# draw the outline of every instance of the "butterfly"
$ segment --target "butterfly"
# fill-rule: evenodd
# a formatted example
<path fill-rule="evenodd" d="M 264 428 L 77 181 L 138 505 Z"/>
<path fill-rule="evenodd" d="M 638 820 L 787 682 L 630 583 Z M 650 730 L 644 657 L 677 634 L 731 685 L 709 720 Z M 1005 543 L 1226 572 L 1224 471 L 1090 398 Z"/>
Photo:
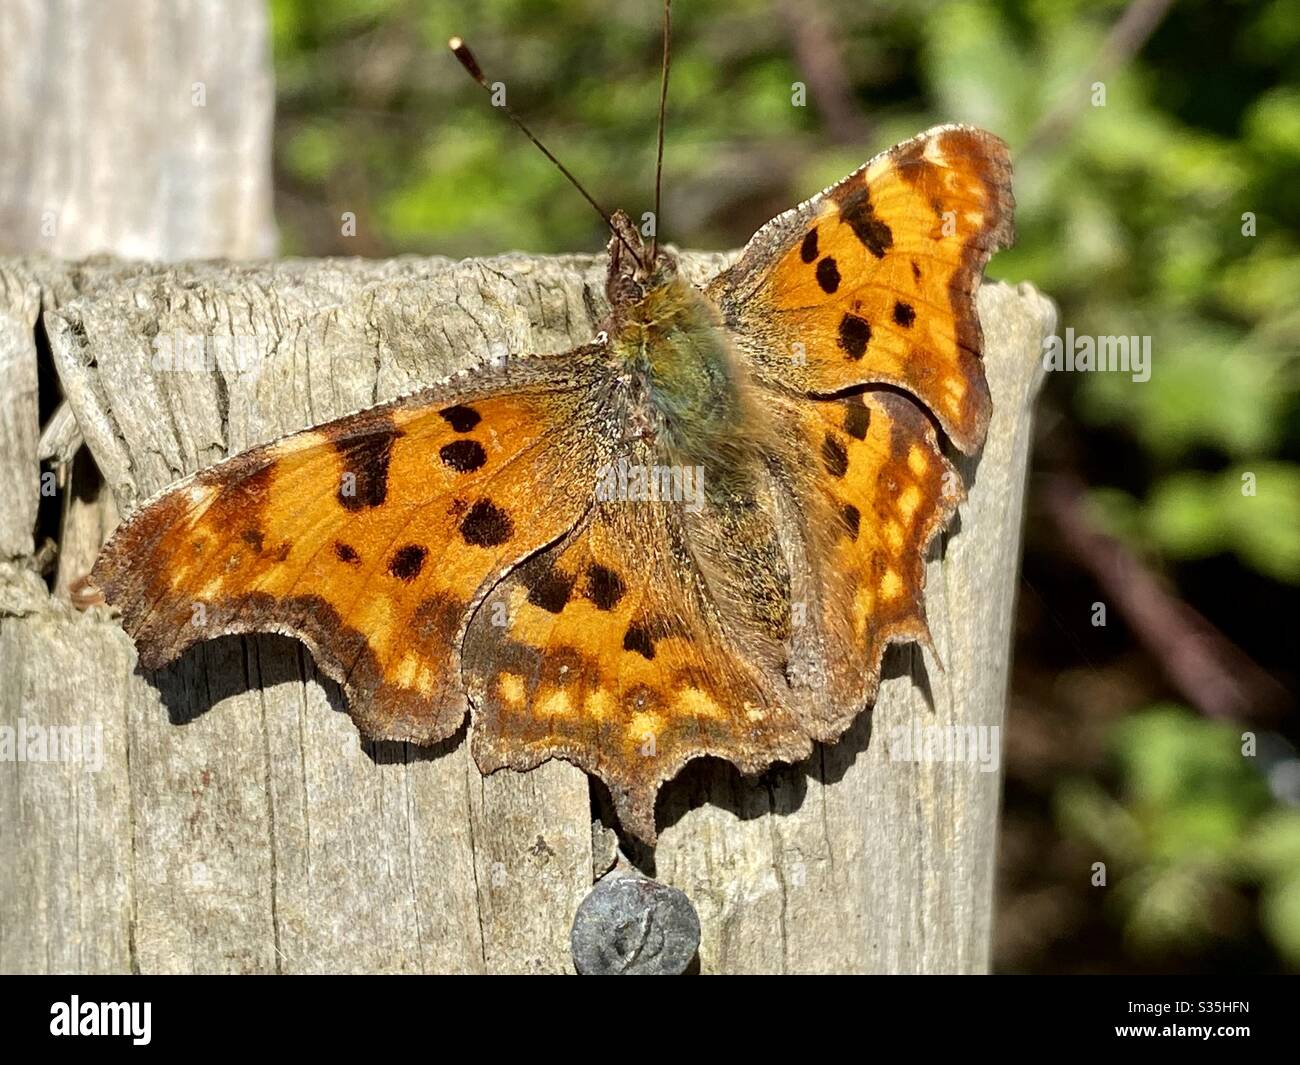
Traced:
<path fill-rule="evenodd" d="M 481 771 L 526 770 L 558 756 L 606 783 L 623 827 L 653 843 L 657 790 L 691 759 L 715 755 L 749 774 L 808 756 L 814 742 L 833 742 L 875 698 L 884 648 L 893 641 L 929 641 L 923 604 L 924 556 L 965 495 L 943 440 L 967 456 L 980 450 L 991 412 L 974 297 L 990 255 L 1012 241 L 1011 170 L 1005 143 L 980 129 L 946 124 L 901 143 L 759 229 L 737 260 L 700 289 L 683 280 L 673 251 L 646 241 L 624 212 L 608 215 L 607 315 L 591 341 L 558 355 L 519 355 L 242 453 L 173 486 L 131 515 L 103 548 L 91 576 L 136 642 L 141 668 L 159 669 L 198 641 L 229 633 L 279 632 L 299 638 L 345 693 L 351 716 L 365 737 L 431 745 L 456 733 L 471 713 L 470 745 Z"/>

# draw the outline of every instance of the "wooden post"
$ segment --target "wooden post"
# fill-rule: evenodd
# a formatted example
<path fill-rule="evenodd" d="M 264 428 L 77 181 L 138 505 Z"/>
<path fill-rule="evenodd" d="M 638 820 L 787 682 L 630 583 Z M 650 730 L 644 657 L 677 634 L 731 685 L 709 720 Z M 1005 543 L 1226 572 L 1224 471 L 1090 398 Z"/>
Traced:
<path fill-rule="evenodd" d="M 609 839 L 594 822 L 588 778 L 565 762 L 481 777 L 462 734 L 432 752 L 397 744 L 361 745 L 333 684 L 322 679 L 301 644 L 280 637 L 229 637 L 201 645 L 151 679 L 136 674 L 130 641 L 100 609 L 82 614 L 31 571 L 28 546 L 36 504 L 31 403 L 6 400 L 0 430 L 7 560 L 0 571 L 0 724 L 91 725 L 103 737 L 102 766 L 0 763 L 0 969 L 23 971 L 573 971 L 567 935 L 578 905 L 610 863 Z M 994 414 L 982 457 L 964 466 L 971 494 L 928 569 L 927 608 L 943 669 L 911 647 L 892 649 L 878 703 L 839 743 L 752 782 L 719 763 L 696 763 L 662 793 L 652 875 L 686 892 L 699 910 L 702 972 L 864 971 L 889 972 L 983 971 L 988 966 L 1000 771 L 971 762 L 890 759 L 896 730 L 935 724 L 999 728 L 1003 721 L 1032 401 L 1041 373 L 1042 338 L 1055 328 L 1052 306 L 1030 288 L 986 284 L 979 296 Z M 158 266 L 99 263 L 89 269 L 0 260 L 0 365 L 34 397 L 38 309 L 61 385 L 118 505 L 126 511 L 173 480 L 248 446 L 411 390 L 448 372 L 509 353 L 558 351 L 590 337 L 603 306 L 603 264 L 593 257 L 506 258 L 458 263 L 420 258 Z M 692 278 L 707 278 L 727 257 L 686 256 Z M 86 572 L 94 552 L 85 536 L 63 567 Z"/>

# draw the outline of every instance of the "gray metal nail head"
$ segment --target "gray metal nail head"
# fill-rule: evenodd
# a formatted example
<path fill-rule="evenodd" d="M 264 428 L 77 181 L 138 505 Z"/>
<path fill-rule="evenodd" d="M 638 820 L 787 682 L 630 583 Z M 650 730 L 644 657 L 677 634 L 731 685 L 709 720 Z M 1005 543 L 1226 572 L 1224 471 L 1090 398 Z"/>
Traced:
<path fill-rule="evenodd" d="M 571 932 L 571 951 L 578 973 L 585 975 L 679 975 L 688 971 L 699 945 L 701 931 L 698 917 L 686 893 L 628 869 L 618 867 L 600 880 L 578 907 Z"/>

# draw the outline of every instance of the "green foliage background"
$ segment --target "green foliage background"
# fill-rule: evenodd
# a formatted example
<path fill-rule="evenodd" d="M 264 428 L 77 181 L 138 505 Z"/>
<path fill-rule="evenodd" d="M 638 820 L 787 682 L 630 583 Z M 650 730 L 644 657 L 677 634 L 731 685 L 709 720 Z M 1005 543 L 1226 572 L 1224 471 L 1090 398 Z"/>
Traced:
<path fill-rule="evenodd" d="M 1300 527 L 1300 4 L 1295 0 L 1183 0 L 1130 59 L 1106 35 L 1128 5 L 1096 0 L 920 0 L 678 0 L 661 233 L 683 247 L 738 247 L 761 222 L 848 172 L 877 151 L 936 122 L 973 122 L 1005 137 L 1015 155 L 1018 245 L 993 259 L 990 277 L 1031 281 L 1058 301 L 1061 325 L 1087 335 L 1150 335 L 1152 378 L 1139 384 L 1120 374 L 1054 374 L 1044 398 L 1039 464 L 1074 472 L 1089 484 L 1095 517 L 1284 684 L 1294 680 Z M 272 0 L 279 110 L 276 150 L 278 209 L 286 253 L 356 254 L 598 251 L 604 240 L 599 220 L 468 79 L 445 50 L 447 36 L 462 33 L 521 114 L 603 203 L 638 215 L 651 206 L 660 9 L 652 0 L 428 0 Z M 1088 966 L 1070 936 L 1106 928 L 1124 967 L 1300 967 L 1300 813 L 1241 751 L 1241 726 L 1200 720 L 1158 678 L 1158 668 L 1079 622 L 1097 595 L 1083 580 L 1057 577 L 1063 562 L 1032 502 L 1026 571 L 1044 582 L 1045 609 L 1075 651 L 1060 652 L 1032 617 L 1017 649 L 1019 706 L 1040 719 L 1056 678 L 1081 666 L 1114 678 L 1097 755 L 1017 792 L 1015 761 L 1009 766 L 1008 814 L 1038 810 L 1062 839 L 1076 841 L 1081 868 L 1060 873 L 1087 883 L 1091 860 L 1107 860 L 1114 891 L 1078 895 L 1098 913 L 1052 934 L 1049 951 L 1002 951 L 1004 968 Z M 837 122 L 814 93 L 806 107 L 791 106 L 792 83 L 817 80 L 809 64 L 843 70 Z M 1014 900 L 1023 870 L 1008 869 L 1004 897 Z M 341 212 L 357 214 L 357 236 L 340 235 Z M 1018 919 L 1006 901 L 999 924 Z"/>

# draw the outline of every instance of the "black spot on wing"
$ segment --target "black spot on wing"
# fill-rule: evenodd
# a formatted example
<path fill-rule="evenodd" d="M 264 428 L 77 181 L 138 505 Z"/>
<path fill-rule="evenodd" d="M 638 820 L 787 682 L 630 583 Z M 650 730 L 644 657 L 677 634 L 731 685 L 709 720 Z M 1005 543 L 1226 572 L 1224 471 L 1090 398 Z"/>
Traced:
<path fill-rule="evenodd" d="M 334 552 L 337 558 L 344 563 L 351 565 L 359 565 L 361 560 L 359 553 L 350 545 L 337 540 L 333 546 Z"/>
<path fill-rule="evenodd" d="M 850 539 L 857 541 L 860 529 L 860 510 L 852 504 L 845 504 L 842 509 L 841 516 Z"/>
<path fill-rule="evenodd" d="M 800 252 L 803 263 L 811 263 L 817 258 L 818 252 L 818 235 L 817 228 L 813 227 L 805 236 L 802 242 Z"/>
<path fill-rule="evenodd" d="M 893 244 L 892 229 L 875 215 L 866 185 L 861 185 L 848 194 L 840 205 L 840 217 L 842 222 L 850 226 L 858 240 L 878 259 L 883 258 L 885 253 Z"/>
<path fill-rule="evenodd" d="M 398 549 L 393 555 L 389 562 L 388 571 L 393 577 L 408 583 L 412 581 L 419 575 L 428 553 L 427 548 L 421 545 L 409 544 Z"/>
<path fill-rule="evenodd" d="M 440 411 L 439 415 L 458 433 L 465 433 L 471 431 L 479 422 L 481 418 L 478 412 L 470 407 L 462 405 L 454 405 Z"/>
<path fill-rule="evenodd" d="M 818 262 L 815 273 L 819 286 L 828 294 L 832 294 L 838 289 L 841 279 L 835 260 L 829 256 Z"/>
<path fill-rule="evenodd" d="M 893 321 L 900 326 L 907 328 L 911 327 L 915 319 L 915 310 L 911 305 L 901 301 L 896 301 L 893 308 Z"/>
<path fill-rule="evenodd" d="M 619 575 L 606 567 L 597 564 L 589 567 L 586 594 L 596 607 L 603 611 L 612 610 L 622 598 L 626 591 L 626 587 Z"/>
<path fill-rule="evenodd" d="M 864 440 L 867 434 L 870 422 L 870 411 L 865 404 L 861 396 L 850 396 L 845 401 L 846 411 L 843 426 L 846 432 L 852 437 L 859 440 Z"/>
<path fill-rule="evenodd" d="M 823 441 L 821 452 L 823 463 L 828 473 L 837 478 L 843 477 L 848 467 L 848 460 L 847 453 L 842 443 L 828 432 Z"/>
<path fill-rule="evenodd" d="M 348 434 L 346 430 L 325 430 L 340 459 L 343 473 L 336 497 L 341 506 L 350 511 L 357 511 L 382 505 L 386 498 L 389 467 L 393 445 L 402 434 L 387 417 L 368 425 L 364 430 Z"/>
<path fill-rule="evenodd" d="M 527 598 L 529 602 L 553 614 L 559 614 L 568 602 L 575 579 L 573 575 L 566 574 L 553 568 L 548 568 L 536 574 L 531 580 Z"/>
<path fill-rule="evenodd" d="M 476 502 L 468 509 L 460 523 L 460 532 L 465 542 L 473 546 L 487 547 L 498 546 L 508 541 L 513 535 L 513 523 L 508 513 L 489 500 L 484 499 Z"/>
<path fill-rule="evenodd" d="M 871 337 L 871 329 L 869 323 L 864 319 L 854 314 L 844 314 L 839 327 L 839 344 L 850 359 L 859 360 L 864 356 Z"/>
<path fill-rule="evenodd" d="M 440 461 L 447 467 L 461 473 L 472 472 L 482 467 L 488 461 L 484 447 L 478 442 L 471 439 L 458 439 L 443 445 L 439 451 Z"/>
<path fill-rule="evenodd" d="M 636 625 L 632 625 L 626 630 L 623 642 L 623 649 L 641 654 L 646 660 L 653 660 L 655 656 L 654 640 L 650 632 L 646 629 Z"/>

